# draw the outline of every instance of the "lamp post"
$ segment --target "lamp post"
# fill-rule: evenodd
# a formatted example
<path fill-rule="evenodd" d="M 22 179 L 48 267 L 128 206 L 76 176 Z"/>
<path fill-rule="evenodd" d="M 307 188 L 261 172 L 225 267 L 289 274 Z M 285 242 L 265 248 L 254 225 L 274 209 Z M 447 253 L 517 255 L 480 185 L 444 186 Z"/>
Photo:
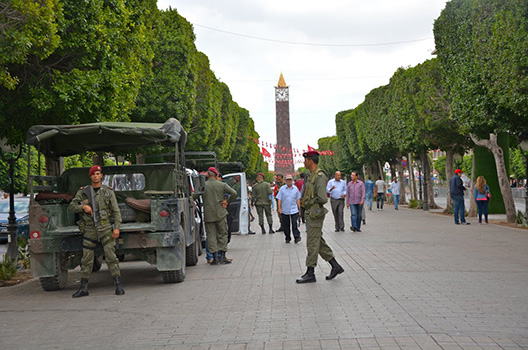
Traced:
<path fill-rule="evenodd" d="M 528 134 L 527 132 L 523 132 L 522 134 L 521 132 L 521 140 L 520 144 L 521 148 L 524 152 L 525 160 L 526 179 L 525 184 L 525 216 L 528 216 Z"/>
<path fill-rule="evenodd" d="M 422 163 L 418 164 L 419 172 L 418 176 L 419 180 L 419 200 L 423 200 L 422 197 L 422 180 L 421 175 L 422 171 Z"/>
<path fill-rule="evenodd" d="M 15 147 L 8 144 L 5 139 L 0 139 L 0 147 L 2 151 L 0 155 L 3 161 L 9 164 L 8 176 L 9 178 L 9 203 L 10 207 L 9 212 L 7 229 L 8 235 L 8 242 L 7 255 L 10 259 L 17 260 L 18 256 L 17 238 L 16 235 L 17 227 L 14 206 L 14 166 L 16 162 L 20 157 L 22 148 L 19 145 Z M 3 153 L 10 154 L 7 158 Z M 19 155 L 13 155 L 17 153 Z"/>

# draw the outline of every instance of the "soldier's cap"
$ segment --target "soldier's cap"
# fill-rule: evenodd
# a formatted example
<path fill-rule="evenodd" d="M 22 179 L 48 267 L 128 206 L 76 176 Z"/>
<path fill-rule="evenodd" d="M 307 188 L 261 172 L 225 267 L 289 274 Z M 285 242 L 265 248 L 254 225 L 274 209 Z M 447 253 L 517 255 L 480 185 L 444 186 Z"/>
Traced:
<path fill-rule="evenodd" d="M 306 157 L 304 158 L 317 155 L 320 155 L 318 151 L 311 151 L 303 153 L 303 157 Z"/>
<path fill-rule="evenodd" d="M 293 180 L 293 176 L 291 175 L 286 175 L 285 178 L 285 180 Z"/>
<path fill-rule="evenodd" d="M 218 170 L 214 167 L 210 167 L 209 166 L 208 171 L 213 172 L 217 177 L 219 174 Z"/>
<path fill-rule="evenodd" d="M 463 173 L 464 172 L 460 169 L 456 169 L 455 172 L 455 174 Z"/>
<path fill-rule="evenodd" d="M 98 172 L 102 172 L 102 168 L 98 165 L 95 165 L 91 167 L 89 171 L 89 176 L 92 176 L 95 172 L 100 171 Z"/>
<path fill-rule="evenodd" d="M 274 174 L 277 176 L 285 177 L 284 176 L 283 174 L 279 172 L 279 173 Z"/>
<path fill-rule="evenodd" d="M 257 175 L 257 176 L 261 176 L 264 177 L 264 174 L 261 172 L 260 171 Z"/>

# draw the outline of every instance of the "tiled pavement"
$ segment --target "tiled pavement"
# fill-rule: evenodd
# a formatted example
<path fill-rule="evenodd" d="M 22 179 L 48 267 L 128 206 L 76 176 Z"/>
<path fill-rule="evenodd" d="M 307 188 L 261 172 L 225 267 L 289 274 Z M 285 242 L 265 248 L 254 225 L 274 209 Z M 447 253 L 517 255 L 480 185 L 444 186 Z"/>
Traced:
<path fill-rule="evenodd" d="M 304 272 L 305 240 L 298 244 L 285 244 L 283 234 L 243 236 L 234 236 L 227 255 L 234 259 L 232 265 L 208 266 L 203 255 L 197 266 L 188 268 L 186 281 L 180 284 L 164 284 L 155 268 L 143 262 L 128 261 L 121 264 L 126 295 L 119 297 L 113 295 L 113 285 L 105 267 L 91 279 L 89 297 L 74 300 L 70 297 L 78 285 L 78 271 L 70 272 L 67 289 L 56 292 L 43 292 L 36 279 L 14 287 L 0 288 L 0 349 L 304 349 L 427 350 L 528 349 L 528 232 L 494 225 L 478 225 L 454 226 L 452 218 L 403 208 L 397 212 L 390 205 L 382 212 L 368 212 L 367 224 L 360 233 L 334 233 L 332 213 L 325 218 L 325 237 L 346 271 L 331 282 L 324 279 L 331 267 L 321 259 L 316 270 L 318 283 L 297 286 L 294 281 Z"/>

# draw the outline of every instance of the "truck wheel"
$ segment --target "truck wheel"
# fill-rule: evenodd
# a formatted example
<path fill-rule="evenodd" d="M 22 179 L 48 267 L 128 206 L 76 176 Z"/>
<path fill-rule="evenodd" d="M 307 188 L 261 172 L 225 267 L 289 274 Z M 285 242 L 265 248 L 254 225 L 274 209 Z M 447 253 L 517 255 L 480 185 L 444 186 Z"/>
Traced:
<path fill-rule="evenodd" d="M 186 248 L 186 266 L 194 266 L 197 264 L 198 260 L 198 247 L 196 241 L 194 241 L 191 245 Z"/>
<path fill-rule="evenodd" d="M 68 269 L 64 265 L 60 254 L 55 254 L 56 271 L 56 275 L 52 277 L 41 277 L 39 278 L 42 289 L 46 291 L 62 290 L 65 286 L 67 281 Z"/>
<path fill-rule="evenodd" d="M 92 272 L 96 272 L 100 270 L 102 266 L 103 262 L 103 255 L 96 255 L 94 258 L 94 262 L 92 270 Z"/>
<path fill-rule="evenodd" d="M 182 269 L 178 270 L 161 271 L 164 282 L 169 283 L 178 283 L 182 282 L 185 278 L 185 272 L 183 267 Z"/>

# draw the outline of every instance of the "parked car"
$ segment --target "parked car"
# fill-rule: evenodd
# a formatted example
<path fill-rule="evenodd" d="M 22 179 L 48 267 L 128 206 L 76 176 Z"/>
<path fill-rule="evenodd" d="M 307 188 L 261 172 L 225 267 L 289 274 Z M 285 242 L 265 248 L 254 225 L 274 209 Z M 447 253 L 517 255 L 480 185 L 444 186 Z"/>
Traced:
<path fill-rule="evenodd" d="M 27 239 L 29 238 L 29 197 L 19 197 L 14 199 L 14 205 L 17 227 L 17 237 L 21 236 Z M 4 243 L 4 244 L 8 242 L 8 235 L 7 228 L 9 216 L 10 207 L 9 203 L 9 199 L 2 199 L 0 202 L 0 243 Z"/>

